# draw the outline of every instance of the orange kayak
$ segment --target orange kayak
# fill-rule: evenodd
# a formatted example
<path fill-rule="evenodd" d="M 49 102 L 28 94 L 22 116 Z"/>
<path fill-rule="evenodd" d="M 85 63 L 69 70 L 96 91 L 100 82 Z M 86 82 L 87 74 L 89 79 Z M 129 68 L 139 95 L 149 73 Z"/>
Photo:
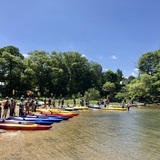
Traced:
<path fill-rule="evenodd" d="M 36 109 L 36 111 L 41 113 L 54 114 L 52 113 L 56 114 L 59 113 L 57 114 L 61 113 L 59 114 L 64 114 L 64 117 L 66 115 L 70 115 L 70 114 L 74 116 L 78 116 L 76 115 L 80 114 L 76 111 L 68 111 L 60 109 Z"/>
<path fill-rule="evenodd" d="M 53 126 L 49 125 L 45 125 L 33 124 L 14 124 L 4 123 L 0 123 L 0 129 L 11 130 L 47 130 L 51 128 Z"/>

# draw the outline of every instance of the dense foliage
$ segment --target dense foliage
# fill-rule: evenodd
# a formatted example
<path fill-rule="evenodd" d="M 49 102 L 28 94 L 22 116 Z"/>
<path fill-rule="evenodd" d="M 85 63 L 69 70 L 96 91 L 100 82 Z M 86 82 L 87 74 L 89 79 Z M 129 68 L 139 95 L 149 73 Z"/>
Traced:
<path fill-rule="evenodd" d="M 144 54 L 140 57 L 138 62 L 139 76 L 135 77 L 131 76 L 125 79 L 121 70 L 117 68 L 117 73 L 110 70 L 104 72 L 101 65 L 95 62 L 89 62 L 87 58 L 81 54 L 77 52 L 68 52 L 58 53 L 54 51 L 50 53 L 43 51 L 36 51 L 28 53 L 28 57 L 24 57 L 22 53 L 20 53 L 19 49 L 13 46 L 8 46 L 6 47 L 0 48 L 0 91 L 3 96 L 8 95 L 13 96 L 19 96 L 23 94 L 26 96 L 33 93 L 33 96 L 57 96 L 73 97 L 74 94 L 77 97 L 84 96 L 90 99 L 97 99 L 108 96 L 115 101 L 122 101 L 123 98 L 128 99 L 132 98 L 138 101 L 142 101 L 155 102 L 159 101 L 160 89 L 160 50 Z"/>

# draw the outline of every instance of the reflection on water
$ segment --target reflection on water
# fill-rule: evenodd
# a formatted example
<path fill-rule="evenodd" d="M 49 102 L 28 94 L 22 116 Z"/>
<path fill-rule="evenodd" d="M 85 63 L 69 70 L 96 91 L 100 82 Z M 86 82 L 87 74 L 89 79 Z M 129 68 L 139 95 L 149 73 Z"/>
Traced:
<path fill-rule="evenodd" d="M 160 158 L 160 109 L 144 109 L 132 108 L 129 112 L 119 111 L 114 111 L 94 110 L 90 109 L 87 111 L 80 111 L 79 116 L 73 118 L 68 121 L 64 121 L 59 123 L 54 123 L 52 129 L 47 131 L 38 131 L 28 132 L 24 131 L 12 132 L 8 132 L 0 134 L 0 141 L 2 142 L 0 145 L 0 151 L 2 152 L 8 150 L 9 153 L 16 153 L 16 156 L 8 156 L 11 154 L 4 154 L 0 155 L 0 159 L 7 159 L 6 157 L 14 159 L 45 159 L 50 160 L 55 159 L 74 160 L 83 160 L 88 159 L 95 160 L 99 159 L 110 160 L 155 160 L 159 160 Z M 17 145 L 15 148 L 11 147 L 11 142 Z M 17 152 L 21 150 L 21 154 Z"/>

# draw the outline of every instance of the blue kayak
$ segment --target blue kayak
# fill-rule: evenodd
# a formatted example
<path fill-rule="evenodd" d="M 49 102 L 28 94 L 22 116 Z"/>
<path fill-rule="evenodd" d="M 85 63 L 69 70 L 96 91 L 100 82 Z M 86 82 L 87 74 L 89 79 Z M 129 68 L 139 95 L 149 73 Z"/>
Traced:
<path fill-rule="evenodd" d="M 13 117 L 9 117 L 9 119 L 19 120 L 32 121 L 39 121 L 52 122 L 52 123 L 55 122 L 59 122 L 63 120 L 61 119 L 55 119 L 51 118 L 53 119 L 49 118 L 51 119 L 47 118 L 43 118 L 31 117 L 23 117 L 15 116 Z"/>
<path fill-rule="evenodd" d="M 41 116 L 31 115 L 26 115 L 25 118 L 36 118 L 40 119 L 45 120 L 47 119 L 53 121 L 51 120 L 58 122 L 62 121 L 63 119 L 63 118 L 56 116 L 55 117 L 51 116 L 47 116 L 39 115 Z"/>
<path fill-rule="evenodd" d="M 12 119 L 7 119 L 0 121 L 0 123 L 4 123 L 15 124 L 27 124 L 25 125 L 30 124 L 34 124 L 47 125 L 51 125 L 54 123 L 52 122 L 51 122 L 47 121 L 49 122 L 45 121 L 38 120 L 36 121 L 28 121 L 24 120 Z"/>
<path fill-rule="evenodd" d="M 68 120 L 70 118 L 65 116 L 54 115 L 50 114 L 52 115 L 46 115 L 48 114 L 44 115 L 36 114 L 38 115 L 35 114 L 33 115 L 26 115 L 26 117 L 30 116 L 34 116 L 38 118 L 42 118 L 40 117 L 45 118 L 43 117 L 51 118 L 55 118 L 64 120 Z"/>

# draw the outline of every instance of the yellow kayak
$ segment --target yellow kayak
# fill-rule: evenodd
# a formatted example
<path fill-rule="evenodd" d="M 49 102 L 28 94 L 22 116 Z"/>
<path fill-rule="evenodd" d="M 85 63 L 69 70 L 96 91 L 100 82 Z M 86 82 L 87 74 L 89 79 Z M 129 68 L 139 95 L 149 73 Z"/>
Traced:
<path fill-rule="evenodd" d="M 51 109 L 47 109 L 41 108 L 43 109 L 36 109 L 37 112 L 48 112 L 61 113 L 73 113 L 73 111 L 69 111 L 56 108 Z"/>
<path fill-rule="evenodd" d="M 103 110 L 111 110 L 122 111 L 126 111 L 128 109 L 126 108 L 114 107 L 107 107 L 105 108 L 100 108 Z"/>

